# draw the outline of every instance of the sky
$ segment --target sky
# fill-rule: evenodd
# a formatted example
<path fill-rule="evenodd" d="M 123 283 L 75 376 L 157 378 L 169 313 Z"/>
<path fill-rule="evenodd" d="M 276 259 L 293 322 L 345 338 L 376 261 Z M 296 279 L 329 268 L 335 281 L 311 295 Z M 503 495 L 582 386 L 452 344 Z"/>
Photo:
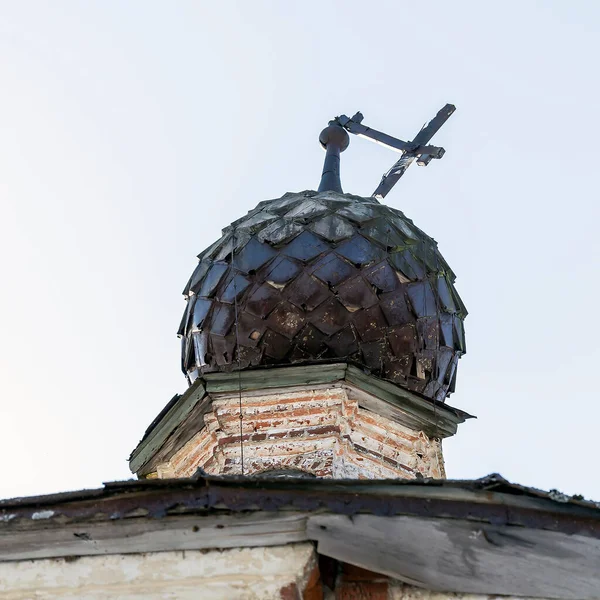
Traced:
<path fill-rule="evenodd" d="M 263 200 L 318 186 L 323 157 L 317 135 L 333 116 L 363 111 L 366 124 L 407 140 L 447 102 L 458 109 L 432 142 L 445 147 L 446 155 L 426 168 L 412 167 L 385 199 L 438 241 L 440 250 L 457 274 L 456 285 L 470 313 L 466 321 L 467 354 L 460 360 L 457 389 L 447 402 L 477 416 L 444 443 L 447 473 L 450 478 L 478 478 L 494 471 L 517 483 L 600 499 L 595 425 L 600 419 L 597 375 L 600 333 L 594 307 L 598 301 L 600 124 L 598 70 L 600 50 L 600 4 L 586 1 L 424 2 L 393 1 L 215 2 L 105 0 L 48 2 L 0 0 L 0 255 L 2 278 L 0 301 L 0 498 L 101 486 L 106 481 L 131 478 L 126 460 L 147 426 L 174 394 L 185 390 L 176 334 L 184 304 L 181 292 L 196 263 L 196 255 L 220 236 L 220 230 Z M 354 136 L 342 159 L 342 181 L 346 192 L 368 196 L 398 155 Z"/>

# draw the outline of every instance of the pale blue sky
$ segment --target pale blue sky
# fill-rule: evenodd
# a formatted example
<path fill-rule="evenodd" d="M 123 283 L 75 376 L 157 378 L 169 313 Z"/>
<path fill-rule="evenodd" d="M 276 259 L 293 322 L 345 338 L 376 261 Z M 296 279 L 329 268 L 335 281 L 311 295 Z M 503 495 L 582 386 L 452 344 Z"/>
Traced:
<path fill-rule="evenodd" d="M 3 284 L 0 299 L 0 451 L 3 458 L 0 497 L 97 486 L 103 481 L 130 477 L 126 460 L 145 428 L 174 393 L 185 390 L 176 331 L 184 305 L 181 292 L 196 262 L 195 255 L 220 235 L 220 229 L 265 199 L 317 186 L 323 157 L 317 142 L 319 132 L 334 115 L 362 110 L 367 124 L 408 139 L 448 101 L 458 109 L 434 141 L 447 149 L 446 157 L 424 169 L 413 166 L 386 200 L 435 238 L 458 277 L 457 286 L 470 312 L 466 325 L 468 353 L 460 362 L 457 391 L 448 402 L 479 416 L 444 445 L 448 476 L 473 478 L 495 471 L 516 482 L 600 498 L 595 424 L 600 420 L 596 376 L 600 360 L 598 315 L 598 172 L 600 161 L 598 58 L 600 54 L 600 4 L 593 2 L 376 2 L 160 2 L 138 1 L 44 2 L 1 0 L 0 5 L 0 252 Z M 368 196 L 397 155 L 354 137 L 342 163 L 344 189 Z"/>

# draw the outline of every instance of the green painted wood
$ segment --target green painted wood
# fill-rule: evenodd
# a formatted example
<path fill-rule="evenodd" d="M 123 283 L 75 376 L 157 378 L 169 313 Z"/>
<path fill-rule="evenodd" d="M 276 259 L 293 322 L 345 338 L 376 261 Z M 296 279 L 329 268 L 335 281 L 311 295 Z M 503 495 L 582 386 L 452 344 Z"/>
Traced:
<path fill-rule="evenodd" d="M 130 461 L 130 468 L 133 473 L 137 472 L 162 446 L 169 436 L 186 418 L 196 405 L 199 402 L 205 397 L 206 391 L 203 380 L 198 379 L 181 397 L 155 428 L 148 436 L 148 437 L 140 442 L 132 454 Z"/>
<path fill-rule="evenodd" d="M 224 373 L 211 373 L 204 376 L 207 393 L 222 393 L 239 391 L 240 387 L 242 391 L 288 387 L 299 385 L 312 385 L 328 383 L 343 380 L 346 373 L 347 365 L 342 363 L 302 366 L 281 367 L 269 369 L 259 369 L 251 371 Z"/>
<path fill-rule="evenodd" d="M 190 414 L 205 397 L 215 393 L 229 393 L 243 391 L 278 389 L 289 387 L 325 384 L 345 381 L 401 411 L 405 414 L 407 423 L 431 436 L 444 438 L 456 434 L 457 426 L 471 416 L 451 407 L 437 405 L 395 384 L 365 373 L 356 367 L 345 363 L 305 365 L 259 369 L 249 371 L 224 373 L 220 372 L 207 374 L 197 380 L 181 397 L 150 434 L 135 448 L 130 460 L 130 470 L 135 473 L 148 471 L 148 465 L 161 451 L 172 434 L 189 418 Z"/>
<path fill-rule="evenodd" d="M 366 392 L 401 409 L 414 419 L 419 429 L 423 430 L 427 435 L 434 435 L 438 437 L 448 437 L 456 433 L 458 424 L 464 422 L 466 417 L 462 417 L 453 410 L 433 403 L 397 385 L 366 374 L 350 364 L 347 370 L 346 381 Z"/>
<path fill-rule="evenodd" d="M 152 455 L 137 472 L 139 476 L 145 476 L 152 472 L 156 471 L 158 465 L 170 460 L 175 453 L 181 448 L 204 427 L 204 416 L 212 409 L 212 399 L 210 395 L 206 394 L 194 407 L 187 415 L 181 423 L 177 425 L 157 452 Z"/>

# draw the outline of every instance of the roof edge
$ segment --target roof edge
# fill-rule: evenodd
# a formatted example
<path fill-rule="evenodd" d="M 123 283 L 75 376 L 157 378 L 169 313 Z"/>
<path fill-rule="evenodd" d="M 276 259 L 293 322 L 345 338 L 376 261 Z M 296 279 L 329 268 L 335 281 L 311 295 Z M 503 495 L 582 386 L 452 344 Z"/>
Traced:
<path fill-rule="evenodd" d="M 204 399 L 212 393 L 265 390 L 307 385 L 317 385 L 344 381 L 402 411 L 414 425 L 432 436 L 445 438 L 455 434 L 459 424 L 474 416 L 441 402 L 424 398 L 393 383 L 365 373 L 351 364 L 339 362 L 329 364 L 263 367 L 250 370 L 208 373 L 197 379 L 188 390 L 177 399 L 161 418 L 157 417 L 129 457 L 129 465 L 132 473 L 137 473 L 151 460 L 175 431 Z"/>

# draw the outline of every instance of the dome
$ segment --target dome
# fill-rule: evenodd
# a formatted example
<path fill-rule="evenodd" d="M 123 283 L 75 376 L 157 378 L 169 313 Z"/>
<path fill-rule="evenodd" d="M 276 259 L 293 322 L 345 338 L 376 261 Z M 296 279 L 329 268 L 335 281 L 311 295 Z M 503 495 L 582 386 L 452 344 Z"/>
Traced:
<path fill-rule="evenodd" d="M 291 365 L 341 361 L 357 365 L 374 375 L 441 402 L 454 389 L 457 361 L 465 351 L 463 321 L 467 312 L 453 285 L 455 276 L 437 249 L 437 243 L 416 227 L 402 212 L 374 200 L 341 193 L 308 191 L 301 193 L 289 193 L 280 198 L 259 203 L 255 209 L 223 230 L 223 237 L 199 255 L 199 262 L 184 291 L 187 304 L 179 331 L 182 341 L 182 369 L 191 381 L 204 373 L 280 365 Z"/>

